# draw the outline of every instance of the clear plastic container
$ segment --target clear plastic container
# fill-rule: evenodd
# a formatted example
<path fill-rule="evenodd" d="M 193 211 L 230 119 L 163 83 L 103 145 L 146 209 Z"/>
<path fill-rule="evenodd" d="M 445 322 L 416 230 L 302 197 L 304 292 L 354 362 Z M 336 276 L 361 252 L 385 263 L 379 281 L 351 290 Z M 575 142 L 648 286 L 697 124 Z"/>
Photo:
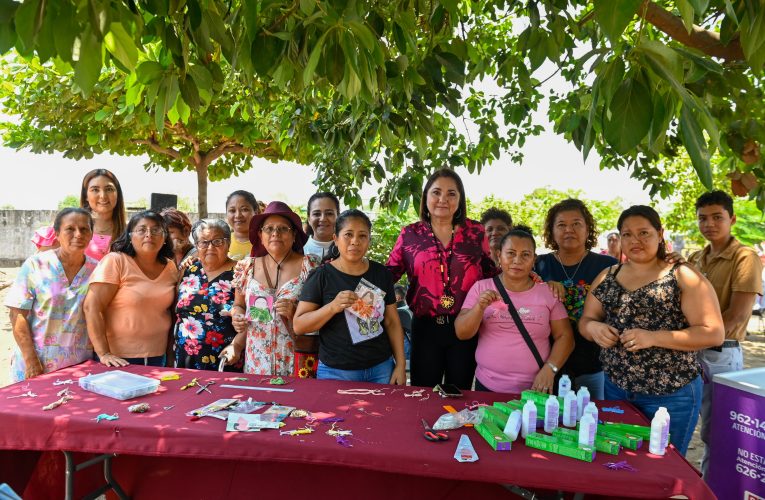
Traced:
<path fill-rule="evenodd" d="M 157 391 L 160 383 L 159 380 L 119 370 L 112 371 L 86 376 L 79 379 L 79 384 L 81 388 L 102 395 L 120 400 L 126 400 L 152 393 Z"/>

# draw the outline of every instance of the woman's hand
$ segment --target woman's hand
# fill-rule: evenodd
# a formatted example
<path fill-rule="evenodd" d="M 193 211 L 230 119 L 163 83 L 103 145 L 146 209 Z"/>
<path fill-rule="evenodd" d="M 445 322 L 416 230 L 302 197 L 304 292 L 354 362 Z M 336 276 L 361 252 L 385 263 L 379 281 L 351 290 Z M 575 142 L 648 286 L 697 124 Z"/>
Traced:
<path fill-rule="evenodd" d="M 635 352 L 642 349 L 653 347 L 653 339 L 652 332 L 642 329 L 637 328 L 635 329 L 630 329 L 626 330 L 622 333 L 620 341 L 628 352 Z"/>
<path fill-rule="evenodd" d="M 24 360 L 26 368 L 25 369 L 25 379 L 30 379 L 39 376 L 45 372 L 44 368 L 41 362 L 37 356 L 35 356 L 34 359 L 28 360 Z"/>
<path fill-rule="evenodd" d="M 673 264 L 677 263 L 682 264 L 686 263 L 686 259 L 678 252 L 671 252 L 666 255 L 664 260 L 669 264 Z"/>
<path fill-rule="evenodd" d="M 592 321 L 588 325 L 588 331 L 591 336 L 593 341 L 602 348 L 610 348 L 616 345 L 619 340 L 619 333 L 617 329 L 602 322 Z"/>
<path fill-rule="evenodd" d="M 390 385 L 406 385 L 406 367 L 405 363 L 403 364 L 395 366 L 390 379 Z"/>
<path fill-rule="evenodd" d="M 239 360 L 243 349 L 237 349 L 233 343 L 227 346 L 223 349 L 219 355 L 219 359 L 226 359 L 226 364 L 231 365 L 236 364 Z"/>
<path fill-rule="evenodd" d="M 502 301 L 502 299 L 498 292 L 494 290 L 484 290 L 479 296 L 477 304 L 481 311 L 483 311 L 491 304 L 496 301 Z"/>
<path fill-rule="evenodd" d="M 181 276 L 189 267 L 191 267 L 193 264 L 201 262 L 197 255 L 192 255 L 181 261 L 178 267 Z"/>
<path fill-rule="evenodd" d="M 246 315 L 236 311 L 243 311 L 241 306 L 236 305 L 230 310 L 223 310 L 219 313 L 221 317 L 222 316 L 227 316 L 232 318 L 232 323 L 234 330 L 238 333 L 245 333 L 247 328 L 248 323 L 248 319 Z"/>
<path fill-rule="evenodd" d="M 549 365 L 545 364 L 538 372 L 532 384 L 531 390 L 545 393 L 552 394 L 555 375 Z"/>
<path fill-rule="evenodd" d="M 104 355 L 100 355 L 99 358 L 100 362 L 106 366 L 113 367 L 121 367 L 128 366 L 129 362 L 126 360 L 110 353 L 105 353 Z"/>
<path fill-rule="evenodd" d="M 547 284 L 551 292 L 556 299 L 560 301 L 564 300 L 566 295 L 566 291 L 564 286 L 561 282 L 553 281 L 549 281 Z"/>
<path fill-rule="evenodd" d="M 275 312 L 279 314 L 283 317 L 288 319 L 292 319 L 295 313 L 296 307 L 296 301 L 289 299 L 279 299 L 274 303 L 274 308 Z"/>
<path fill-rule="evenodd" d="M 337 314 L 344 311 L 347 308 L 353 305 L 358 299 L 357 294 L 353 291 L 343 291 L 338 293 L 330 304 L 332 310 L 334 314 Z"/>

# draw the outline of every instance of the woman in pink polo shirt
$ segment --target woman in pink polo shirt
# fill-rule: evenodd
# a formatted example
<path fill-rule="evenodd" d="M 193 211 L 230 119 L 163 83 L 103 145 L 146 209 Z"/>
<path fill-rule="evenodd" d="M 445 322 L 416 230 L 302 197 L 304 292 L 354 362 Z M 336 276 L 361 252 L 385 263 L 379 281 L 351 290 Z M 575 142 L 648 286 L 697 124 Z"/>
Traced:
<path fill-rule="evenodd" d="M 476 390 L 515 393 L 528 389 L 552 393 L 554 377 L 559 367 L 564 364 L 574 347 L 573 334 L 565 307 L 552 293 L 547 284 L 535 282 L 530 275 L 535 259 L 535 241 L 528 230 L 516 228 L 508 233 L 503 239 L 500 246 L 500 261 L 502 273 L 494 279 L 486 279 L 476 282 L 468 293 L 455 324 L 456 336 L 461 339 L 471 339 L 478 333 L 478 344 L 476 352 Z M 502 286 L 510 299 L 537 352 L 539 360 L 531 350 L 501 295 L 498 286 Z M 549 340 L 551 333 L 553 338 L 552 347 Z"/>
<path fill-rule="evenodd" d="M 94 222 L 93 236 L 84 254 L 99 262 L 109 252 L 111 243 L 124 232 L 126 222 L 124 200 L 120 184 L 116 177 L 111 171 L 104 169 L 93 169 L 84 176 L 81 186 L 80 207 L 90 211 Z M 33 236 L 32 241 L 40 251 L 58 248 L 59 244 L 53 227 L 45 227 L 37 230 Z"/>

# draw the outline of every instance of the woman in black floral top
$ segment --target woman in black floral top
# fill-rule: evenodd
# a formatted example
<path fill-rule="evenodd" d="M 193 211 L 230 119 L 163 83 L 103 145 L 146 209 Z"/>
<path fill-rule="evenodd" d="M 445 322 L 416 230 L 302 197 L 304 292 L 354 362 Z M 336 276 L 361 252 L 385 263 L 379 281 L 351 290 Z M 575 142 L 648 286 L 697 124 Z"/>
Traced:
<path fill-rule="evenodd" d="M 611 400 L 628 400 L 650 419 L 659 407 L 666 407 L 670 414 L 671 441 L 680 452 L 685 454 L 698 418 L 701 400 L 702 385 L 696 351 L 722 343 L 724 332 L 720 309 L 711 284 L 691 267 L 664 262 L 666 251 L 660 217 L 651 207 L 632 206 L 621 214 L 617 224 L 628 261 L 605 270 L 596 278 L 587 297 L 579 327 L 584 337 L 595 342 L 602 348 L 600 356 L 605 372 L 605 398 Z"/>

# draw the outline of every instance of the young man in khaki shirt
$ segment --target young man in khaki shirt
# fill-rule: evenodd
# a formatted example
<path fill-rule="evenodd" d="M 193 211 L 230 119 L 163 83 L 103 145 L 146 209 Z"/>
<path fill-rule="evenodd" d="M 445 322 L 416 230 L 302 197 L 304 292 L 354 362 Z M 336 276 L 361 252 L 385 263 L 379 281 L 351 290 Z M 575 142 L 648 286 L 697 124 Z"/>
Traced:
<path fill-rule="evenodd" d="M 701 439 L 706 444 L 701 466 L 705 477 L 708 471 L 710 452 L 709 442 L 712 396 L 712 378 L 714 374 L 743 370 L 743 354 L 739 342 L 745 338 L 747 327 L 757 295 L 762 295 L 762 264 L 755 250 L 742 244 L 731 235 L 731 226 L 736 222 L 732 198 L 722 191 L 712 191 L 699 197 L 695 205 L 699 229 L 709 244 L 689 257 L 689 262 L 696 266 L 713 285 L 719 302 L 725 328 L 725 341 L 721 346 L 702 350 L 698 355 L 705 375 L 701 412 Z"/>

